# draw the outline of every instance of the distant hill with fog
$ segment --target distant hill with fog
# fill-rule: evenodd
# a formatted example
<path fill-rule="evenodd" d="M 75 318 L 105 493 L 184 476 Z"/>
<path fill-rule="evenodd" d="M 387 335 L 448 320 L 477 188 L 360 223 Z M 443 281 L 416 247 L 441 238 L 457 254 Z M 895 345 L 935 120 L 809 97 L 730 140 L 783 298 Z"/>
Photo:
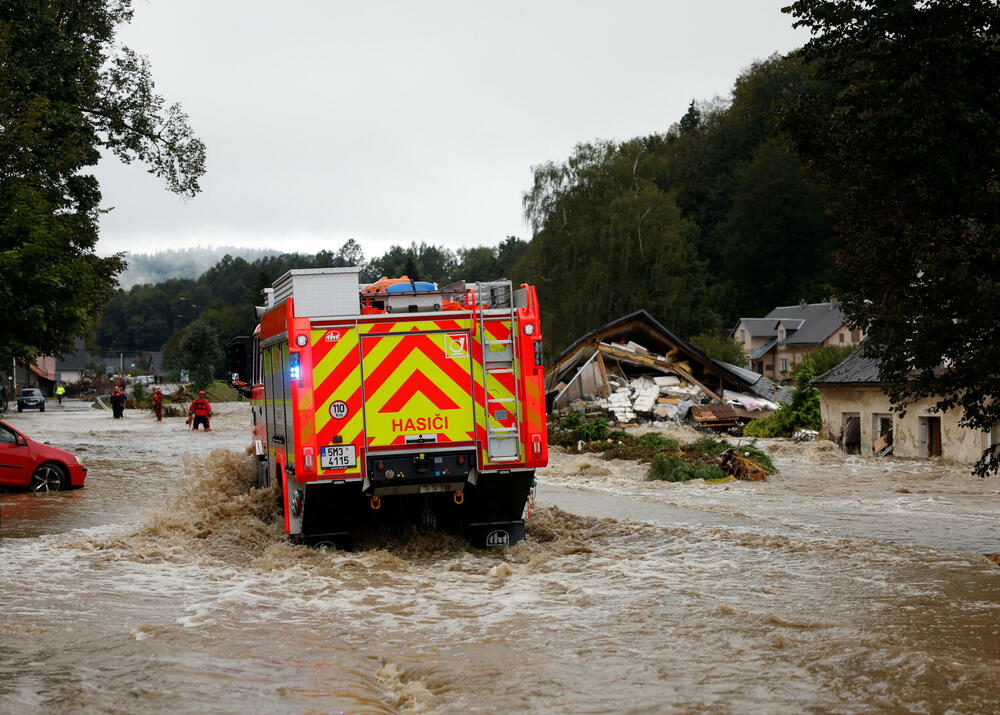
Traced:
<path fill-rule="evenodd" d="M 250 262 L 270 256 L 278 255 L 279 251 L 268 249 L 256 249 L 241 247 L 224 246 L 216 247 L 165 250 L 152 253 L 125 253 L 128 267 L 119 278 L 121 288 L 127 290 L 136 285 L 145 284 L 156 284 L 172 279 L 182 278 L 195 279 L 212 267 L 227 254 L 233 257 L 240 257 Z"/>

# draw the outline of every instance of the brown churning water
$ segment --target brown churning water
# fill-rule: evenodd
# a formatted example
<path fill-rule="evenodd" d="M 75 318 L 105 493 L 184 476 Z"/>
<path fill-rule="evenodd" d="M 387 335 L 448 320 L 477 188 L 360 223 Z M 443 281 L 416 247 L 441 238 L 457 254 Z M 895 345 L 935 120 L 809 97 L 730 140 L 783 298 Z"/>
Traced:
<path fill-rule="evenodd" d="M 367 534 L 355 553 L 291 546 L 284 540 L 273 492 L 251 489 L 256 474 L 247 453 L 246 406 L 219 405 L 210 435 L 129 413 L 121 426 L 97 412 L 18 416 L 15 426 L 77 452 L 91 470 L 85 490 L 55 495 L 4 494 L 0 552 L 0 711 L 123 711 L 467 712 L 839 711 L 989 712 L 1000 708 L 996 685 L 1000 680 L 1000 570 L 981 555 L 1000 550 L 995 539 L 1000 483 L 973 479 L 953 465 L 905 460 L 874 461 L 844 456 L 822 445 L 770 444 L 782 475 L 763 484 L 667 484 L 642 482 L 643 466 L 558 452 L 541 476 L 526 543 L 494 551 L 475 550 L 456 537 L 415 531 Z"/>

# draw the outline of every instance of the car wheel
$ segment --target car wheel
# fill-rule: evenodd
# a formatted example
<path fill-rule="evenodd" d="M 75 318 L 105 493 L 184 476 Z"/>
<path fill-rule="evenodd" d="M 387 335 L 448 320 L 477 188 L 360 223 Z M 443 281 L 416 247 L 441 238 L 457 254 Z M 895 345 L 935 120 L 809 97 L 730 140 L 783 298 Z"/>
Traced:
<path fill-rule="evenodd" d="M 57 491 L 69 488 L 69 480 L 65 471 L 60 465 L 53 463 L 44 463 L 37 468 L 31 477 L 30 488 L 32 492 L 42 492 Z"/>
<path fill-rule="evenodd" d="M 23 408 L 21 404 L 19 403 L 17 407 L 17 410 L 19 413 L 23 411 Z"/>
<path fill-rule="evenodd" d="M 44 412 L 45 411 L 45 407 L 43 404 L 40 408 L 40 412 Z"/>

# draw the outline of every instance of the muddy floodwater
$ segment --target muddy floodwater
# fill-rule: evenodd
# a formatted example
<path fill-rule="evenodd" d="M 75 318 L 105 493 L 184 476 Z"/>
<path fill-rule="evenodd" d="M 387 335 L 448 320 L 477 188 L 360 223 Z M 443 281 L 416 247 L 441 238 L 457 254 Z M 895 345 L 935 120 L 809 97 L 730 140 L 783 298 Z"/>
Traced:
<path fill-rule="evenodd" d="M 85 489 L 53 494 L 0 493 L 0 712 L 373 712 L 881 712 L 980 713 L 1000 711 L 1000 570 L 983 555 L 999 552 L 1000 481 L 971 478 L 966 468 L 940 461 L 860 458 L 839 454 L 827 443 L 765 442 L 782 474 L 765 483 L 648 483 L 641 465 L 557 451 L 540 475 L 526 542 L 505 550 L 479 551 L 450 536 L 413 534 L 372 537 L 353 554 L 288 545 L 275 518 L 273 493 L 248 489 L 256 476 L 247 454 L 249 409 L 245 402 L 217 406 L 212 433 L 188 433 L 181 417 L 158 424 L 147 413 L 127 411 L 123 420 L 69 403 L 66 408 L 7 416 L 10 423 L 30 436 L 76 452 L 90 470 Z"/>

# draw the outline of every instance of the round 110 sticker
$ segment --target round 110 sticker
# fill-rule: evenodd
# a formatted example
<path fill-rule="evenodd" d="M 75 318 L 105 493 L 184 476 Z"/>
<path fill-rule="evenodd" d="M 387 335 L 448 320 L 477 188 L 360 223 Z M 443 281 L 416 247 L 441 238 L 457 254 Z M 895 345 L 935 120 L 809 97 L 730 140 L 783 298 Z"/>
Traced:
<path fill-rule="evenodd" d="M 342 419 L 348 415 L 348 408 L 345 402 L 341 401 L 336 401 L 331 404 L 329 411 L 332 417 L 336 419 Z"/>

